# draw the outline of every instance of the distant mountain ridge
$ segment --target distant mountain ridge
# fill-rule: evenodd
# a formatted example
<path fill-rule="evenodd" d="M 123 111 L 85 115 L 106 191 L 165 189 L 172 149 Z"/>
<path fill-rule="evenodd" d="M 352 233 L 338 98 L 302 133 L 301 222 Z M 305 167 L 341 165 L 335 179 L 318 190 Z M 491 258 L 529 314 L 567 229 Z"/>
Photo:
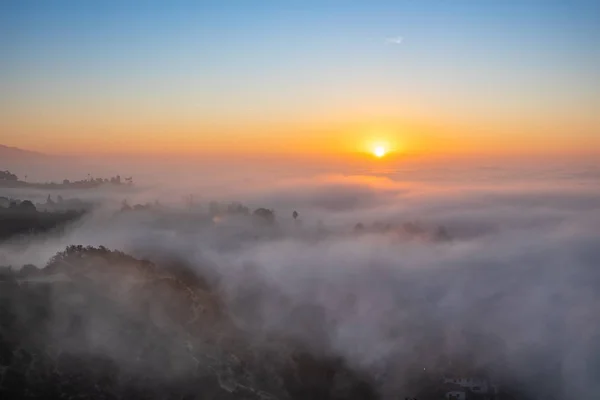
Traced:
<path fill-rule="evenodd" d="M 41 159 L 45 159 L 53 157 L 47 154 L 42 153 L 28 150 L 21 149 L 16 147 L 12 147 L 0 144 L 0 160 L 15 160 L 34 159 L 32 158 Z"/>

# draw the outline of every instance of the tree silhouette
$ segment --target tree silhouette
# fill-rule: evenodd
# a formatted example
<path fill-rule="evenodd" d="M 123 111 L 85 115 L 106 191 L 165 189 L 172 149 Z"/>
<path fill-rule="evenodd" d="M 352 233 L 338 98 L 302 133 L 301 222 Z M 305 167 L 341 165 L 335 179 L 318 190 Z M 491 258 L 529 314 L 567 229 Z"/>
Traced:
<path fill-rule="evenodd" d="M 274 211 L 269 209 L 263 208 L 259 208 L 254 211 L 253 215 L 254 215 L 260 218 L 269 223 L 273 223 L 275 219 Z"/>
<path fill-rule="evenodd" d="M 0 171 L 0 180 L 13 181 L 18 181 L 18 179 L 17 175 L 14 174 L 7 170 L 3 171 Z"/>
<path fill-rule="evenodd" d="M 37 210 L 35 206 L 31 201 L 27 200 L 25 200 L 18 205 L 18 209 L 22 211 L 29 212 L 36 212 Z"/>
<path fill-rule="evenodd" d="M 121 211 L 128 211 L 132 209 L 132 208 L 129 204 L 127 200 L 126 199 L 122 201 L 122 204 Z"/>

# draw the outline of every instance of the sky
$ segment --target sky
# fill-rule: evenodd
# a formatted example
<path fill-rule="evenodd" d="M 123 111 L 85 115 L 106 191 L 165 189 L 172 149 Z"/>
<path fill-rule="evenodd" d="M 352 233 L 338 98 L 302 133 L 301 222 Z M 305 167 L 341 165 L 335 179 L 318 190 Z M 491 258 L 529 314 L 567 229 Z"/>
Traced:
<path fill-rule="evenodd" d="M 309 1 L 104 1 L 100 2 L 8 0 L 0 2 L 0 144 L 57 154 L 219 154 L 336 155 L 372 151 L 377 145 L 399 155 L 423 154 L 597 154 L 600 150 L 600 2 L 591 1 Z"/>

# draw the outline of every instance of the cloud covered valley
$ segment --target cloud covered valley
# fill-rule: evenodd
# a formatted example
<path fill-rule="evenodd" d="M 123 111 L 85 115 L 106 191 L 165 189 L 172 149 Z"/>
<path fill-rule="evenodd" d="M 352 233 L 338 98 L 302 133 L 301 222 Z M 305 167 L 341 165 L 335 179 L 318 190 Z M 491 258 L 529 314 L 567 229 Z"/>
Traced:
<path fill-rule="evenodd" d="M 124 374 L 154 376 L 170 388 L 214 377 L 214 393 L 198 383 L 190 392 L 212 398 L 418 398 L 438 398 L 437 382 L 452 376 L 483 376 L 503 398 L 594 399 L 600 391 L 600 187 L 594 176 L 577 179 L 509 180 L 493 187 L 484 182 L 455 182 L 442 185 L 366 175 L 325 175 L 309 179 L 290 179 L 249 190 L 232 188 L 211 202 L 207 195 L 183 197 L 189 188 L 174 190 L 141 189 L 132 194 L 98 193 L 95 209 L 58 232 L 11 238 L 0 243 L 0 265 L 48 267 L 34 277 L 21 276 L 21 285 L 36 287 L 35 278 L 50 286 L 50 315 L 43 321 L 43 333 L 28 344 L 78 356 L 100 356 Z M 156 285 L 149 294 L 141 282 L 149 276 L 142 267 L 184 283 L 184 288 Z M 198 330 L 178 319 L 179 308 L 202 307 Z M 78 295 L 87 306 L 74 306 L 61 283 L 47 283 L 52 279 L 76 282 Z M 67 341 L 64 333 L 75 309 L 79 310 L 79 339 Z M 144 320 L 140 306 L 145 302 L 175 309 Z M 132 338 L 121 332 L 138 318 L 148 335 Z M 11 303 L 10 312 L 25 326 L 31 307 Z M 134 355 L 143 345 L 165 354 L 136 363 Z M 334 367 L 321 367 L 322 360 L 343 366 L 343 374 Z M 123 210 L 124 205 L 148 202 L 148 206 Z M 44 198 L 46 193 L 24 192 L 17 195 Z M 57 257 L 69 245 L 82 245 Z M 86 250 L 86 245 L 107 250 Z M 208 366 L 199 373 L 198 364 Z"/>

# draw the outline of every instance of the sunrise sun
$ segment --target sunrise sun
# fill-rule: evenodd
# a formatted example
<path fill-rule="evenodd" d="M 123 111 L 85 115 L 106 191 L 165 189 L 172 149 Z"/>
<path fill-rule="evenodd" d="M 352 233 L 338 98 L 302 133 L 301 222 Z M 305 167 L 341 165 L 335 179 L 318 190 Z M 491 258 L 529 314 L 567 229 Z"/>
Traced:
<path fill-rule="evenodd" d="M 383 146 L 377 146 L 373 149 L 373 153 L 376 157 L 380 158 L 386 155 L 387 152 L 385 147 Z"/>

